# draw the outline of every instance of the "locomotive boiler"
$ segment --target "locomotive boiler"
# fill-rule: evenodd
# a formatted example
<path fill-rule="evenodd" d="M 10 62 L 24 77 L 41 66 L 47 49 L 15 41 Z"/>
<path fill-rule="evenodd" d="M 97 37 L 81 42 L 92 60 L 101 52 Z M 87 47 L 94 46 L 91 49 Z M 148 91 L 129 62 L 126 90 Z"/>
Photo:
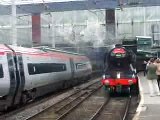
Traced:
<path fill-rule="evenodd" d="M 108 54 L 106 54 L 104 62 L 104 73 L 101 81 L 104 86 L 106 91 L 110 93 L 110 94 L 123 93 L 125 92 L 130 93 L 134 91 L 136 91 L 137 93 L 138 87 L 138 78 L 136 74 L 135 64 L 136 62 L 136 57 L 134 53 L 130 50 L 126 49 L 127 48 L 120 46 L 122 45 L 118 45 L 111 49 Z"/>
<path fill-rule="evenodd" d="M 39 96 L 45 95 L 45 94 L 75 85 L 86 80 L 91 77 L 92 69 L 89 59 L 86 56 L 74 53 L 71 53 L 64 51 L 53 49 L 47 47 L 31 48 L 18 47 L 16 46 L 0 44 L 0 109 L 3 110 L 16 105 L 20 104 L 24 104 L 33 99 Z"/>

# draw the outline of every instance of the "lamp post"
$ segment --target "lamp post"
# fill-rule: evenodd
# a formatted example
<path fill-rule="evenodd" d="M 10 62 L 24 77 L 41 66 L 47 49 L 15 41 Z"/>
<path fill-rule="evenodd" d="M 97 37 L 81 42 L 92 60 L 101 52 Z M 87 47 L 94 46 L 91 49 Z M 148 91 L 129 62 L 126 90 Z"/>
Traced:
<path fill-rule="evenodd" d="M 12 45 L 17 45 L 17 35 L 16 22 L 16 9 L 15 0 L 12 0 L 11 3 L 12 3 L 12 7 L 11 11 L 12 9 L 11 14 L 12 12 L 11 21 L 11 28 L 12 26 L 11 31 L 11 35 Z"/>
<path fill-rule="evenodd" d="M 55 20 L 53 19 L 55 19 L 52 14 L 53 13 L 49 13 L 49 19 L 48 17 L 49 21 L 49 41 L 50 39 L 52 43 L 52 47 L 55 48 L 55 28 L 56 30 L 55 25 Z"/>
<path fill-rule="evenodd" d="M 146 36 L 146 11 L 144 6 L 143 9 L 143 16 L 144 28 L 144 36 Z"/>

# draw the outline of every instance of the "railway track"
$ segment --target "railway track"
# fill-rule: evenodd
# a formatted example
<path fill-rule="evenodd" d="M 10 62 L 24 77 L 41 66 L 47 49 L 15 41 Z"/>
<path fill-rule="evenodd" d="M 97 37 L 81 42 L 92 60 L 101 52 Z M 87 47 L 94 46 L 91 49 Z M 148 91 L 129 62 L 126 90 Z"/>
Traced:
<path fill-rule="evenodd" d="M 106 101 L 104 105 L 100 107 L 90 120 L 101 120 L 105 119 L 112 120 L 126 120 L 128 114 L 131 98 L 132 97 L 121 97 L 117 98 L 111 98 L 107 101 Z"/>
<path fill-rule="evenodd" d="M 61 109 L 62 111 L 58 114 L 63 113 L 64 113 L 57 117 L 56 115 L 58 113 L 52 109 L 50 112 L 48 110 L 47 113 L 43 113 L 30 119 L 31 120 L 36 120 L 40 119 L 43 120 L 47 119 L 64 120 L 88 120 L 100 120 L 104 119 L 121 120 L 126 120 L 127 115 L 129 108 L 131 98 L 126 97 L 116 98 L 109 98 L 104 99 L 104 97 L 100 97 L 99 90 L 97 90 L 92 93 L 93 95 L 84 99 L 87 99 L 82 103 L 74 106 L 73 108 L 69 109 L 65 112 Z M 53 114 L 53 110 L 54 112 L 55 114 Z M 99 101 L 98 102 L 98 103 L 95 102 Z M 50 115 L 48 114 L 49 112 L 50 114 Z"/>
<path fill-rule="evenodd" d="M 131 97 L 122 97 L 114 98 L 104 97 L 104 94 L 102 89 L 101 88 L 100 90 L 101 86 L 92 86 L 92 88 L 89 92 L 86 90 L 81 92 L 81 94 L 77 94 L 76 96 L 71 96 L 73 97 L 60 102 L 54 106 L 53 106 L 49 109 L 29 119 L 30 120 L 40 120 L 38 119 L 44 120 L 48 119 L 57 120 L 100 120 L 106 119 L 119 120 L 126 120 L 126 116 L 127 117 L 130 104 Z"/>
<path fill-rule="evenodd" d="M 49 108 L 51 106 L 55 104 L 59 101 L 65 100 L 66 99 L 72 96 L 76 96 L 75 97 L 81 94 L 82 94 L 86 93 L 80 92 L 80 91 L 84 90 L 89 87 L 95 84 L 100 83 L 98 78 L 92 80 L 87 83 L 77 86 L 72 89 L 71 89 L 56 93 L 57 94 L 47 96 L 44 98 L 45 97 L 39 98 L 35 101 L 21 107 L 7 112 L 6 113 L 2 113 L 0 116 L 0 120 L 25 120 L 36 114 L 37 114 L 42 111 L 44 111 L 44 110 Z M 89 89 L 88 90 L 89 92 Z"/>
<path fill-rule="evenodd" d="M 29 120 L 35 120 L 42 119 L 40 120 L 45 119 L 43 120 L 48 119 L 54 119 L 59 120 L 63 118 L 73 111 L 75 109 L 88 98 L 93 94 L 99 90 L 102 86 L 100 82 L 96 82 L 98 83 L 93 84 L 82 90 L 64 99 L 52 106 L 48 109 L 35 116 L 29 118 Z"/>
<path fill-rule="evenodd" d="M 57 120 L 100 120 L 106 119 L 117 120 L 126 120 L 128 114 L 131 98 L 132 97 L 119 97 L 115 98 L 105 97 L 104 96 L 103 90 L 101 89 L 101 85 L 96 85 L 88 87 L 88 90 L 81 91 L 81 92 L 72 96 L 68 97 L 68 98 L 63 100 L 50 108 L 39 114 L 28 119 L 31 120 L 40 120 L 38 119 L 44 120 L 48 119 Z"/>
<path fill-rule="evenodd" d="M 14 118 L 9 119 L 7 118 L 4 120 L 40 120 L 38 119 L 44 120 L 48 119 L 57 120 L 101 120 L 105 119 L 118 120 L 125 120 L 129 118 L 134 114 L 133 111 L 130 117 L 130 112 L 128 113 L 129 108 L 130 104 L 131 98 L 127 97 L 115 97 L 111 98 L 108 96 L 104 95 L 104 91 L 101 86 L 101 83 L 98 81 L 96 81 L 86 87 L 77 90 L 73 93 L 65 97 L 49 107 L 39 111 L 29 116 L 22 116 L 22 114 L 19 118 L 18 115 Z M 132 100 L 133 101 L 135 102 L 135 99 Z M 30 110 L 30 112 L 34 112 L 32 111 Z"/>
<path fill-rule="evenodd" d="M 90 99 L 90 101 L 88 98 L 88 101 L 86 101 L 74 111 L 70 113 L 66 116 L 65 116 L 58 120 L 90 120 L 102 120 L 106 119 L 111 120 L 126 120 L 127 115 L 128 113 L 130 102 L 130 98 L 106 98 L 105 100 L 99 99 L 97 104 L 95 99 L 94 101 L 94 97 L 93 95 Z M 89 106 L 86 105 L 89 104 L 89 101 L 91 102 L 91 99 L 93 99 Z"/>

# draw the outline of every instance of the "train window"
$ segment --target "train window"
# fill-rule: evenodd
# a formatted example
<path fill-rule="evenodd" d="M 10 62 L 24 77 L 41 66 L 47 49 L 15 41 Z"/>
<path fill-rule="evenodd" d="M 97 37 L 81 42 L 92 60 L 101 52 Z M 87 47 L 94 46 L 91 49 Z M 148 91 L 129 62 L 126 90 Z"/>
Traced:
<path fill-rule="evenodd" d="M 4 77 L 2 64 L 0 64 L 0 78 L 3 78 Z"/>
<path fill-rule="evenodd" d="M 28 66 L 28 70 L 30 75 L 37 74 L 48 73 L 55 72 L 59 72 L 66 71 L 66 64 L 58 63 L 38 63 L 32 64 L 34 63 L 29 63 Z"/>
<path fill-rule="evenodd" d="M 8 61 L 9 66 L 13 66 L 13 61 L 11 57 Z"/>
<path fill-rule="evenodd" d="M 76 63 L 76 69 L 84 69 L 86 66 L 86 64 L 82 63 Z"/>

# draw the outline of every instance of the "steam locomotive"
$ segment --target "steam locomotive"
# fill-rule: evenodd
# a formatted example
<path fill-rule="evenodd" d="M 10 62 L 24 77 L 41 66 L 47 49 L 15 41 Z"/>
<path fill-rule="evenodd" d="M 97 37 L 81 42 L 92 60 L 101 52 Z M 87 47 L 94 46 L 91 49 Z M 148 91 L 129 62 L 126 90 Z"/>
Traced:
<path fill-rule="evenodd" d="M 124 93 L 131 93 L 132 91 L 137 92 L 138 88 L 138 78 L 136 74 L 135 63 L 136 65 L 136 57 L 134 53 L 130 50 L 125 48 L 120 45 L 116 45 L 113 49 L 110 50 L 108 54 L 106 54 L 104 61 L 104 73 L 101 81 L 103 85 L 105 88 L 105 90 L 111 94 Z"/>
<path fill-rule="evenodd" d="M 16 46 L 0 44 L 0 107 L 1 111 L 10 107 L 20 104 L 24 104 L 31 100 L 35 99 L 36 97 L 44 95 L 50 92 L 56 91 L 71 86 L 73 86 L 81 82 L 83 82 L 87 80 L 86 78 L 90 78 L 92 72 L 92 68 L 89 59 L 85 56 L 74 53 L 71 53 L 59 50 L 52 49 L 47 47 L 31 48 L 18 47 Z"/>

